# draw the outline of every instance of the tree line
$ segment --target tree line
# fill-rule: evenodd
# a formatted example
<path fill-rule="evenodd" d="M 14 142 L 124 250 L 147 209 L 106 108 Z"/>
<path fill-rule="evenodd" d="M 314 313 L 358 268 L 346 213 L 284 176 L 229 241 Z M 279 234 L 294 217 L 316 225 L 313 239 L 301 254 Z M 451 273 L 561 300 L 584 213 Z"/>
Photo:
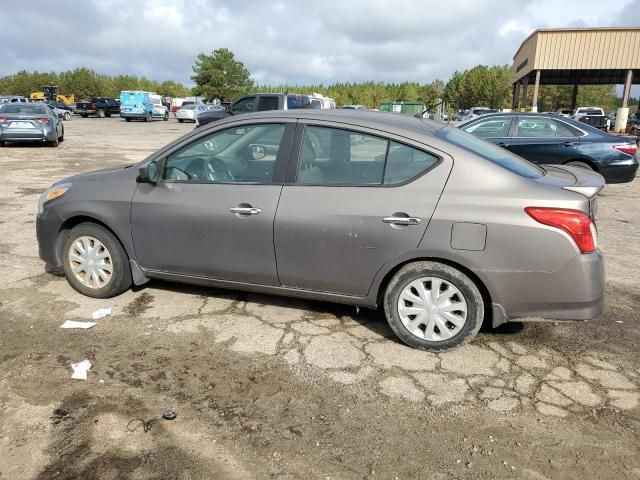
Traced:
<path fill-rule="evenodd" d="M 199 95 L 211 100 L 217 98 L 229 102 L 243 94 L 262 92 L 269 92 L 310 94 L 315 92 L 333 98 L 338 105 L 361 104 L 371 108 L 379 108 L 382 101 L 420 101 L 430 110 L 444 100 L 450 111 L 480 106 L 498 109 L 512 108 L 512 83 L 511 68 L 507 65 L 486 66 L 481 64 L 465 71 L 456 71 L 446 83 L 438 79 L 428 83 L 412 82 L 389 83 L 377 81 L 355 82 L 337 82 L 329 84 L 295 85 L 272 85 L 256 84 L 251 78 L 249 70 L 227 48 L 220 48 L 209 54 L 201 53 L 196 58 L 191 78 L 196 85 L 191 88 L 171 80 L 161 82 L 134 75 L 104 75 L 85 67 L 59 73 L 21 72 L 0 78 L 0 95 L 14 94 L 27 96 L 34 91 L 39 91 L 43 85 L 60 85 L 60 93 L 81 99 L 99 96 L 118 97 L 121 90 L 138 90 L 153 91 L 163 96 L 176 97 Z M 600 106 L 610 111 L 621 103 L 613 85 L 579 86 L 577 101 L 578 105 Z M 572 86 L 557 86 L 543 85 L 539 90 L 538 111 L 554 111 L 571 106 Z M 527 94 L 530 106 L 533 88 L 530 84 Z"/>

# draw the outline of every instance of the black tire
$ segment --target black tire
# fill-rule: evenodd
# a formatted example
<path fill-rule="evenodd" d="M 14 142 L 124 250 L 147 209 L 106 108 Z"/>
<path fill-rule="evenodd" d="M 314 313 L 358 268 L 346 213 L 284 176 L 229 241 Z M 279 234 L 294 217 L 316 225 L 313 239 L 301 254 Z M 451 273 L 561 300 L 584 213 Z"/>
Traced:
<path fill-rule="evenodd" d="M 72 115 L 71 112 L 68 111 L 64 113 L 63 117 L 65 121 L 68 121 L 72 119 Z"/>
<path fill-rule="evenodd" d="M 128 256 L 120 243 L 114 235 L 102 226 L 92 223 L 82 223 L 71 229 L 65 237 L 63 245 L 63 266 L 66 277 L 70 285 L 77 291 L 87 296 L 95 298 L 110 298 L 119 295 L 128 289 L 132 283 L 132 279 Z M 113 271 L 110 279 L 105 285 L 99 288 L 92 288 L 85 285 L 76 277 L 72 270 L 70 259 L 70 250 L 74 242 L 81 237 L 91 237 L 101 242 L 106 248 L 110 254 L 110 261 Z"/>
<path fill-rule="evenodd" d="M 88 118 L 88 114 L 84 113 L 82 113 L 81 116 L 83 118 Z"/>
<path fill-rule="evenodd" d="M 180 123 L 183 123 L 184 120 L 182 119 L 178 119 L 179 124 Z"/>
<path fill-rule="evenodd" d="M 0 147 L 4 147 L 6 145 L 5 141 L 0 141 Z"/>
<path fill-rule="evenodd" d="M 58 147 L 59 143 L 59 138 L 56 136 L 55 140 L 51 141 L 47 141 L 47 145 L 51 147 Z"/>
<path fill-rule="evenodd" d="M 96 116 L 99 118 L 105 118 L 106 115 L 104 110 L 101 109 L 96 112 Z"/>
<path fill-rule="evenodd" d="M 594 168 L 589 164 L 585 162 L 576 160 L 574 161 L 570 161 L 565 163 L 565 165 L 581 168 L 588 170 L 594 171 Z"/>
<path fill-rule="evenodd" d="M 61 144 L 64 140 L 64 127 L 62 127 L 61 135 L 62 136 L 58 137 L 58 140 Z"/>
<path fill-rule="evenodd" d="M 126 119 L 125 117 L 126 122 L 131 122 L 131 118 L 127 117 Z"/>
<path fill-rule="evenodd" d="M 404 265 L 392 278 L 386 288 L 384 299 L 384 309 L 387 320 L 392 330 L 402 342 L 414 348 L 427 351 L 438 352 L 449 350 L 460 346 L 468 342 L 475 337 L 482 325 L 485 313 L 483 297 L 477 286 L 467 275 L 452 267 L 438 262 L 426 261 L 420 261 Z M 455 335 L 447 339 L 432 341 L 421 338 L 411 333 L 403 323 L 398 312 L 398 305 L 402 291 L 412 282 L 423 277 L 434 277 L 444 280 L 457 288 L 464 298 L 467 306 L 467 315 L 465 323 Z"/>

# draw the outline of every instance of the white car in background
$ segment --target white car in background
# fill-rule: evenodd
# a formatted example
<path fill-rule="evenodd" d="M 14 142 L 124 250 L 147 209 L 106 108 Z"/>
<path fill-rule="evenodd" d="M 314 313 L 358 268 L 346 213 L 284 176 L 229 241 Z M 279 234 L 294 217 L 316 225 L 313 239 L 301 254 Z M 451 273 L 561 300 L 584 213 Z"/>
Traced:
<path fill-rule="evenodd" d="M 179 123 L 181 123 L 185 121 L 196 122 L 197 115 L 203 112 L 211 109 L 215 105 L 199 104 L 186 104 L 188 105 L 183 105 L 180 109 L 176 111 L 175 115 Z"/>

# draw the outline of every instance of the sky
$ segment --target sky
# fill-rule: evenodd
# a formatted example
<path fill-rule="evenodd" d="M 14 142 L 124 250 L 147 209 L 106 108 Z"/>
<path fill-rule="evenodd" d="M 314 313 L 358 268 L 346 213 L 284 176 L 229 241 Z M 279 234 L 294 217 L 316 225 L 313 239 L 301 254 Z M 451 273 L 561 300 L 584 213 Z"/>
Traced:
<path fill-rule="evenodd" d="M 61 71 L 86 66 L 100 73 L 142 75 L 158 81 L 172 80 L 192 85 L 190 78 L 196 54 L 224 47 L 229 49 L 245 64 L 258 84 L 328 84 L 338 81 L 415 81 L 426 83 L 436 79 L 447 81 L 454 71 L 467 69 L 479 64 L 511 64 L 513 56 L 524 39 L 536 28 L 608 26 L 640 26 L 640 0 L 436 0 L 148 0 L 62 0 L 52 5 L 49 0 L 3 0 L 0 30 L 0 77 L 20 70 Z"/>

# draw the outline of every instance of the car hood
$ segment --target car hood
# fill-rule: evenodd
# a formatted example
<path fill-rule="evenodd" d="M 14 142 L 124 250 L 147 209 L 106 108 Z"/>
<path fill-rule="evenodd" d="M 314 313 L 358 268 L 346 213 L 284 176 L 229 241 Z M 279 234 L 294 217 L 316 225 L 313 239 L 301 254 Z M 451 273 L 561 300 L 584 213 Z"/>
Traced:
<path fill-rule="evenodd" d="M 72 176 L 56 182 L 56 184 L 67 183 L 74 183 L 100 180 L 111 174 L 127 169 L 133 166 L 133 164 L 129 164 L 124 166 L 112 168 L 108 168 L 90 172 L 88 172 Z"/>
<path fill-rule="evenodd" d="M 544 165 L 545 175 L 537 180 L 539 183 L 556 186 L 566 190 L 577 192 L 589 198 L 595 197 L 605 184 L 604 178 L 596 172 L 585 168 L 562 165 Z"/>

